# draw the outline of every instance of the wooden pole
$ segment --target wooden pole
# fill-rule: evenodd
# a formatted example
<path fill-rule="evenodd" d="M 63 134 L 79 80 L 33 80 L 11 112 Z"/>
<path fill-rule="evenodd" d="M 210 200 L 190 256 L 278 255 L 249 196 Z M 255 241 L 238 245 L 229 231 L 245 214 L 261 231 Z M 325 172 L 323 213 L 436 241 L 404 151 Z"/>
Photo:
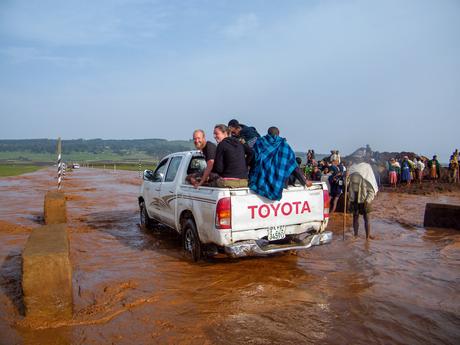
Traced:
<path fill-rule="evenodd" d="M 348 180 L 347 171 L 345 174 L 345 187 L 344 202 L 343 219 L 343 241 L 345 238 L 345 231 L 346 223 L 347 205 L 347 194 L 348 190 L 347 189 Z"/>

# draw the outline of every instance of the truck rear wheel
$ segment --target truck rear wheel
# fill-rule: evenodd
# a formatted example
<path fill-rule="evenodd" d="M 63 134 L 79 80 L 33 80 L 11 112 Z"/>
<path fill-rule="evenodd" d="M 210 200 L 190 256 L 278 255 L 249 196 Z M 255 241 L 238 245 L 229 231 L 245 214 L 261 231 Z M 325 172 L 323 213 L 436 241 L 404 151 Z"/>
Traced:
<path fill-rule="evenodd" d="M 202 256 L 202 247 L 194 221 L 189 218 L 185 223 L 182 232 L 183 247 L 186 255 L 188 257 L 195 262 L 199 260 Z"/>
<path fill-rule="evenodd" d="M 140 211 L 140 220 L 141 226 L 142 226 L 147 229 L 151 229 L 153 225 L 153 221 L 152 220 L 149 216 L 146 209 L 145 203 L 146 202 L 142 201 L 139 203 Z"/>

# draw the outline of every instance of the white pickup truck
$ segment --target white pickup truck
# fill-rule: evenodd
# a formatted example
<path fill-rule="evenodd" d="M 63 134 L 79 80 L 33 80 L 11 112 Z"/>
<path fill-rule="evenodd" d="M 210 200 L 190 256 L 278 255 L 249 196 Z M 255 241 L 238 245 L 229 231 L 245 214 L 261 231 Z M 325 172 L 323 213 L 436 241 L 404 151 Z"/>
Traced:
<path fill-rule="evenodd" d="M 283 195 L 281 201 L 272 201 L 256 194 L 248 188 L 239 188 L 193 187 L 184 180 L 188 174 L 203 171 L 207 165 L 200 151 L 188 151 L 171 154 L 162 159 L 155 170 L 145 170 L 138 200 L 139 204 L 141 225 L 148 228 L 156 222 L 164 224 L 181 234 L 184 251 L 192 260 L 197 261 L 204 255 L 224 253 L 231 257 L 263 255 L 284 251 L 306 249 L 314 245 L 329 243 L 332 239 L 332 233 L 326 230 L 329 214 L 329 196 L 326 184 L 322 182 L 314 183 L 311 187 L 293 186 L 283 190 Z"/>

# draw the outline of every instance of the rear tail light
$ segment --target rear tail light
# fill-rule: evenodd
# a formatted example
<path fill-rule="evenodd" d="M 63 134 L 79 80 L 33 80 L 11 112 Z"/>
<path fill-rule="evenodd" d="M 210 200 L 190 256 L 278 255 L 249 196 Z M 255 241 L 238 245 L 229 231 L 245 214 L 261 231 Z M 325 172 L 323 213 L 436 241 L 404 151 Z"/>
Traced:
<path fill-rule="evenodd" d="M 325 219 L 329 217 L 329 213 L 330 201 L 329 194 L 328 190 L 323 190 L 324 209 L 323 211 Z"/>
<path fill-rule="evenodd" d="M 231 229 L 231 199 L 230 197 L 226 197 L 219 200 L 216 207 L 216 212 L 215 225 L 217 229 Z"/>

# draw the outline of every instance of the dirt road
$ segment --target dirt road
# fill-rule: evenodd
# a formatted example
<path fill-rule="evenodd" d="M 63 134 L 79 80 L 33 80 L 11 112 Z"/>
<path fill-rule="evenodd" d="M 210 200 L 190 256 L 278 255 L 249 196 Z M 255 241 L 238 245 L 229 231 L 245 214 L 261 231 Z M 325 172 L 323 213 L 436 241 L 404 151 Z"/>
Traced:
<path fill-rule="evenodd" d="M 460 337 L 460 231 L 422 228 L 424 204 L 439 201 L 460 204 L 460 193 L 424 196 L 381 192 L 374 204 L 373 227 L 374 240 L 365 242 L 363 228 L 357 241 L 351 236 L 349 219 L 345 242 L 341 239 L 342 214 L 332 217 L 329 227 L 335 232 L 333 243 L 293 255 L 281 255 L 265 258 L 250 258 L 237 260 L 215 259 L 193 264 L 183 257 L 178 237 L 161 227 L 148 232 L 140 227 L 136 199 L 140 182 L 138 173 L 95 169 L 75 169 L 64 182 L 71 235 L 75 312 L 72 320 L 63 324 L 31 325 L 24 321 L 24 308 L 21 297 L 21 253 L 31 228 L 41 224 L 44 192 L 55 185 L 53 178 L 54 170 L 49 169 L 13 178 L 0 178 L 0 344 L 331 344 L 367 344 L 371 343 L 400 344 L 459 344 Z"/>

